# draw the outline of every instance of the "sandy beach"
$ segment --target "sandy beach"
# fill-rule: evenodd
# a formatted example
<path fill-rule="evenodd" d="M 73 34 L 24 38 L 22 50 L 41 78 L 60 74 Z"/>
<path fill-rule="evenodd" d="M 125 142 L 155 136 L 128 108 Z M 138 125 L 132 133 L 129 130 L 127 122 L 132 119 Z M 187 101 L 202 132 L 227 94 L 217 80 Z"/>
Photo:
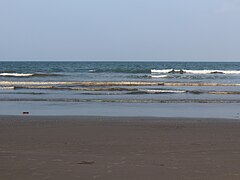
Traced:
<path fill-rule="evenodd" d="M 104 180 L 141 179 L 199 179 L 236 180 L 240 179 L 240 121 L 236 120 L 219 119 L 150 118 L 124 117 L 84 117 L 26 116 L 0 116 L 0 179 L 6 180 L 14 179 L 21 180 L 44 179 L 100 179 Z"/>

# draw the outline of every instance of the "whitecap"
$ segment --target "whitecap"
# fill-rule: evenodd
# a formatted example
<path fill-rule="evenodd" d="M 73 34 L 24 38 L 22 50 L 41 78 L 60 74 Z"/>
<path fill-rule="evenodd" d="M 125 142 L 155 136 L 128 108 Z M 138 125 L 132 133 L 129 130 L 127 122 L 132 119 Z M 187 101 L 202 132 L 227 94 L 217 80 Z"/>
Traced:
<path fill-rule="evenodd" d="M 167 73 L 177 73 L 184 74 L 182 73 L 193 74 L 240 74 L 240 70 L 195 70 L 179 69 L 181 70 L 173 69 L 161 69 L 163 70 L 152 69 L 151 72 L 152 73 L 166 74 Z"/>
<path fill-rule="evenodd" d="M 16 88 L 13 86 L 9 86 L 5 87 L 0 87 L 0 90 L 14 90 Z"/>
<path fill-rule="evenodd" d="M 152 94 L 156 94 L 167 93 L 186 93 L 186 91 L 182 90 L 161 90 L 147 89 L 139 89 L 139 91 L 141 91 Z"/>
<path fill-rule="evenodd" d="M 164 75 L 151 75 L 151 78 L 172 78 L 172 76 Z"/>
<path fill-rule="evenodd" d="M 15 77 L 27 77 L 32 76 L 35 74 L 31 74 L 17 73 L 0 73 L 0 76 L 4 76 Z"/>

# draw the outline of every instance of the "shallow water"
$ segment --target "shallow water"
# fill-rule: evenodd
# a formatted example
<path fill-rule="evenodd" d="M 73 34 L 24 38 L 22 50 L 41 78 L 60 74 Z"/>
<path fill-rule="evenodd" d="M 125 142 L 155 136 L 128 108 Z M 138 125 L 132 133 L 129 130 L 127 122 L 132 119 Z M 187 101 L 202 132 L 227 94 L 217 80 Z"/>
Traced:
<path fill-rule="evenodd" d="M 232 103 L 228 104 L 224 103 L 219 104 L 215 103 L 208 104 L 200 103 L 135 103 L 104 103 L 100 102 L 96 103 L 92 102 L 88 102 L 74 103 L 70 102 L 66 104 L 62 102 L 17 102 L 19 103 L 11 102 L 0 103 L 0 115 L 22 115 L 22 112 L 29 112 L 29 115 L 50 115 L 57 116 L 61 115 L 72 116 L 108 116 L 141 117 L 174 117 L 197 118 L 218 118 L 235 119 L 240 120 L 239 104 Z"/>

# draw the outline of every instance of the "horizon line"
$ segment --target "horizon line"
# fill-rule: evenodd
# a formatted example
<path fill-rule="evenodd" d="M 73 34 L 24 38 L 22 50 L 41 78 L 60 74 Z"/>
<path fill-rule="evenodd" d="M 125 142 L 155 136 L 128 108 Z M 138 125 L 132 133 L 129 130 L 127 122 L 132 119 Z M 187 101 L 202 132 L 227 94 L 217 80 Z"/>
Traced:
<path fill-rule="evenodd" d="M 28 59 L 26 60 L 0 60 L 0 62 L 240 62 L 240 60 L 54 60 L 36 60 Z"/>

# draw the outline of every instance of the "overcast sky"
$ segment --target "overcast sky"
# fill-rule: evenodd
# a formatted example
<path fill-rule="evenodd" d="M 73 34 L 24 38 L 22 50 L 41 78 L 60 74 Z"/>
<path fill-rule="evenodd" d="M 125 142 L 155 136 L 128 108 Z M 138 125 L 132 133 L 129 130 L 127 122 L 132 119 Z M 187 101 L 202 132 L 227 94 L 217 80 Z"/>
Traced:
<path fill-rule="evenodd" d="M 240 60 L 240 0 L 0 0 L 0 60 L 226 60 Z"/>

